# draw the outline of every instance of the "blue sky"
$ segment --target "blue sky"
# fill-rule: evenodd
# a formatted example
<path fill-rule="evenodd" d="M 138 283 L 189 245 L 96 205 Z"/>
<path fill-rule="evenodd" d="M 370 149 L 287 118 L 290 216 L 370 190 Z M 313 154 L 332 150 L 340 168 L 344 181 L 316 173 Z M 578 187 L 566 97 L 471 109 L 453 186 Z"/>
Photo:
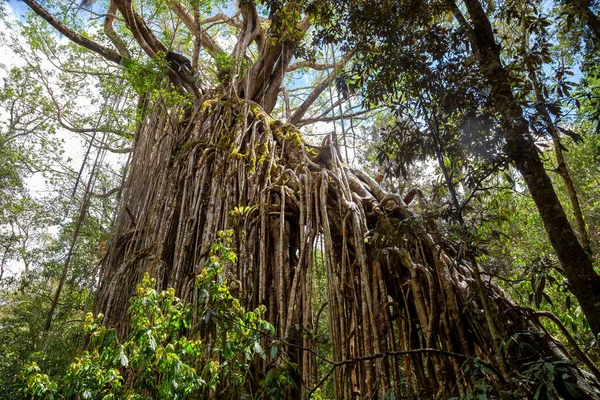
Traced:
<path fill-rule="evenodd" d="M 13 9 L 15 14 L 18 15 L 22 15 L 27 9 L 27 7 L 23 2 L 14 0 L 10 0 L 9 3 L 10 7 Z"/>

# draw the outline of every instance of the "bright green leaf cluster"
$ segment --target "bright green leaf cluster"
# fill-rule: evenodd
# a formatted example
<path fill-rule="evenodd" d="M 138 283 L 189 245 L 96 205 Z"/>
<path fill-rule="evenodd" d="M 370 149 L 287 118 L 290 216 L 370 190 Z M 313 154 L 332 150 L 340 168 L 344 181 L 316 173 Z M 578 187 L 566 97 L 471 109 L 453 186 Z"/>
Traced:
<path fill-rule="evenodd" d="M 156 281 L 146 274 L 138 286 L 130 307 L 130 332 L 125 341 L 120 340 L 115 329 L 101 324 L 102 314 L 96 318 L 87 313 L 83 326 L 88 338 L 88 348 L 73 360 L 61 381 L 54 381 L 34 363 L 27 366 L 22 373 L 24 395 L 37 399 L 70 398 L 97 399 L 182 399 L 194 394 L 199 396 L 225 392 L 233 395 L 242 393 L 250 363 L 257 357 L 266 358 L 261 342 L 265 334 L 272 335 L 275 329 L 260 317 L 265 311 L 264 305 L 255 311 L 246 311 L 230 292 L 228 283 L 222 273 L 224 267 L 236 262 L 237 257 L 231 246 L 232 232 L 220 232 L 207 261 L 197 278 L 198 304 L 186 304 L 176 297 L 174 288 L 159 292 L 155 289 Z M 191 325 L 195 314 L 200 322 Z M 205 341 L 198 340 L 198 336 L 207 337 Z"/>

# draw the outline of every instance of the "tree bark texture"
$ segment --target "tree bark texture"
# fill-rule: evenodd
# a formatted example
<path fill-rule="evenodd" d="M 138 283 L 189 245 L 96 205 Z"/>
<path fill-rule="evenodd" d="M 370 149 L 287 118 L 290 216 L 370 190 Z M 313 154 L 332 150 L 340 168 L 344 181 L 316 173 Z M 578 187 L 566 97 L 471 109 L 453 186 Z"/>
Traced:
<path fill-rule="evenodd" d="M 593 393 L 594 378 L 569 363 L 570 357 L 528 313 L 517 307 L 490 279 L 483 282 L 497 330 L 506 348 L 500 356 L 494 350 L 498 346 L 490 334 L 471 266 L 444 246 L 432 223 L 423 223 L 396 194 L 386 192 L 364 172 L 341 164 L 332 145 L 308 150 L 295 127 L 273 120 L 255 103 L 234 98 L 219 97 L 200 100 L 188 111 L 178 112 L 153 103 L 136 133 L 131 168 L 108 254 L 102 270 L 101 285 L 95 305 L 97 312 L 104 312 L 106 321 L 124 333 L 128 300 L 146 270 L 157 279 L 161 289 L 174 286 L 179 296 L 190 302 L 196 301 L 195 281 L 220 230 L 234 229 L 238 261 L 225 273 L 227 280 L 239 284 L 238 298 L 246 308 L 267 305 L 267 318 L 277 329 L 277 335 L 287 343 L 287 358 L 298 365 L 298 389 L 287 394 L 294 399 L 313 390 L 318 378 L 315 341 L 309 332 L 317 328 L 311 300 L 314 294 L 313 273 L 317 263 L 315 249 L 322 248 L 326 279 L 327 309 L 333 362 L 339 364 L 333 371 L 336 398 L 382 398 L 392 390 L 399 394 L 406 383 L 422 398 L 464 396 L 477 385 L 473 377 L 463 372 L 465 359 L 450 354 L 478 357 L 499 371 L 498 357 L 517 371 L 526 368 L 527 360 L 568 361 L 568 374 L 556 379 L 573 381 L 586 393 Z M 260 363 L 251 381 L 256 386 L 272 364 Z M 487 378 L 505 386 L 507 377 L 501 373 Z M 236 207 L 246 207 L 244 213 L 230 213 Z M 425 347 L 439 352 L 418 352 Z"/>

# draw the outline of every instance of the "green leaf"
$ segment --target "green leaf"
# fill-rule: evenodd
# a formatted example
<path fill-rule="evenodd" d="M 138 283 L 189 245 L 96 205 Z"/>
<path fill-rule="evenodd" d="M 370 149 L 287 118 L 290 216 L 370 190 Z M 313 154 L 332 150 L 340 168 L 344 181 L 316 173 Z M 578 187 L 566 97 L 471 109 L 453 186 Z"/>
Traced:
<path fill-rule="evenodd" d="M 534 303 L 536 307 L 540 307 L 545 286 L 545 277 L 543 274 L 536 283 L 536 285 L 534 289 L 535 291 L 534 299 Z"/>
<path fill-rule="evenodd" d="M 548 294 L 544 293 L 542 293 L 542 295 L 545 301 L 546 300 L 553 308 L 554 306 L 554 304 L 551 298 Z"/>

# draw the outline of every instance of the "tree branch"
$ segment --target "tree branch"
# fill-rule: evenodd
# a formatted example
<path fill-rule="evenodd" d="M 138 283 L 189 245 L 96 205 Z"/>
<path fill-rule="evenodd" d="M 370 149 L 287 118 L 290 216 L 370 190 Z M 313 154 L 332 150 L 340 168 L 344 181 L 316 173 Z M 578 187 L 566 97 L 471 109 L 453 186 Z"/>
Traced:
<path fill-rule="evenodd" d="M 565 0 L 564 3 L 573 10 L 573 14 L 578 12 L 580 16 L 584 23 L 586 23 L 589 28 L 593 33 L 595 37 L 595 41 L 597 45 L 600 44 L 600 21 L 597 16 L 590 7 L 591 1 L 587 0 Z"/>
<path fill-rule="evenodd" d="M 257 41 L 257 46 L 260 50 L 263 46 L 263 40 L 264 32 L 262 26 L 259 21 L 258 13 L 255 6 L 254 1 L 247 1 L 249 2 L 239 3 L 239 13 L 241 13 L 243 21 L 243 27 L 237 42 L 232 52 L 233 57 L 241 58 L 245 55 L 248 48 L 252 42 Z"/>
<path fill-rule="evenodd" d="M 68 124 L 63 120 L 62 113 L 58 107 L 58 106 L 55 102 L 55 106 L 57 107 L 57 120 L 60 126 L 69 131 L 76 133 L 80 133 L 84 134 L 87 133 L 91 133 L 99 131 L 103 132 L 112 133 L 125 138 L 129 138 L 132 136 L 131 133 L 124 131 L 110 129 L 98 128 L 77 128 L 73 126 Z"/>
<path fill-rule="evenodd" d="M 114 194 L 118 192 L 122 189 L 121 187 L 117 187 L 112 189 L 107 192 L 103 193 L 98 193 L 94 192 L 90 193 L 90 196 L 97 198 L 107 198 Z"/>
<path fill-rule="evenodd" d="M 304 60 L 306 61 L 301 61 L 290 65 L 287 69 L 286 72 L 292 72 L 301 68 L 309 68 L 313 70 L 319 71 L 323 71 L 327 69 L 334 68 L 334 63 L 320 64 L 310 60 Z"/>
<path fill-rule="evenodd" d="M 575 340 L 572 336 L 559 318 L 554 314 L 550 312 L 546 311 L 540 311 L 536 312 L 532 310 L 539 317 L 544 317 L 549 319 L 555 323 L 566 338 L 569 343 L 573 348 L 575 352 L 580 359 L 590 370 L 599 381 L 600 379 L 600 371 L 587 355 L 583 352 Z"/>
<path fill-rule="evenodd" d="M 317 117 L 300 120 L 296 125 L 298 127 L 306 126 L 307 125 L 318 122 L 330 122 L 335 121 L 341 119 L 346 119 L 357 118 L 374 110 L 368 110 L 364 109 L 366 110 L 361 110 L 354 113 L 346 114 L 342 116 L 342 115 L 323 116 L 323 115 Z"/>
<path fill-rule="evenodd" d="M 173 0 L 168 0 L 167 4 L 170 10 L 177 15 L 194 36 L 200 39 L 203 46 L 208 52 L 213 57 L 224 52 L 209 34 L 204 30 L 200 28 L 202 21 L 196 21 L 186 10 L 179 1 Z"/>
<path fill-rule="evenodd" d="M 41 17 L 57 30 L 73 42 L 82 46 L 102 56 L 108 60 L 119 64 L 122 59 L 121 55 L 117 52 L 89 39 L 72 30 L 54 17 L 34 0 L 22 0 L 27 6 L 39 16 Z"/>
<path fill-rule="evenodd" d="M 110 40 L 117 49 L 120 55 L 125 58 L 131 58 L 130 54 L 125 43 L 118 35 L 115 31 L 113 27 L 113 23 L 116 16 L 117 7 L 113 0 L 110 0 L 109 7 L 105 19 L 103 27 L 105 33 Z"/>
<path fill-rule="evenodd" d="M 117 6 L 134 37 L 147 55 L 154 59 L 164 55 L 168 62 L 169 68 L 167 74 L 173 85 L 183 91 L 187 91 L 198 98 L 200 94 L 193 75 L 191 71 L 191 62 L 186 57 L 171 51 L 154 33 L 148 26 L 145 20 L 135 11 L 131 0 L 112 0 Z"/>
<path fill-rule="evenodd" d="M 324 79 L 317 85 L 313 91 L 294 113 L 290 119 L 288 123 L 295 125 L 299 123 L 312 104 L 315 102 L 325 89 L 327 89 L 331 83 L 337 76 L 337 72 L 335 69 L 328 77 Z M 354 49 L 344 54 L 344 55 L 339 66 L 342 67 L 347 63 L 354 53 Z"/>
<path fill-rule="evenodd" d="M 337 74 L 334 72 L 324 79 L 315 87 L 313 91 L 305 100 L 296 110 L 288 122 L 293 125 L 298 124 L 311 105 L 315 102 L 325 89 L 327 89 L 331 83 L 335 78 Z"/>
<path fill-rule="evenodd" d="M 236 19 L 239 13 L 237 13 L 232 17 L 225 14 L 221 12 L 211 17 L 199 21 L 199 26 L 205 25 L 210 23 L 221 22 L 235 27 L 239 29 L 243 29 L 243 24 Z"/>

